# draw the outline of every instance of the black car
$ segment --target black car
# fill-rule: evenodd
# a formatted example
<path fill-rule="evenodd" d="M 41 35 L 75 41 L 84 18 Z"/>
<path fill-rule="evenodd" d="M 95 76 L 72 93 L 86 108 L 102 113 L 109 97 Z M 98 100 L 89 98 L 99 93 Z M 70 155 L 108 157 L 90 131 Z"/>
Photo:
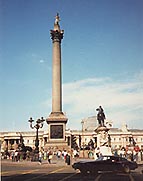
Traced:
<path fill-rule="evenodd" d="M 100 171 L 113 171 L 129 173 L 130 171 L 136 169 L 138 167 L 136 162 L 130 161 L 129 162 L 126 158 L 115 156 L 102 156 L 97 159 L 97 160 L 83 161 L 75 162 L 72 166 L 75 170 L 78 169 L 79 169 L 82 174 L 90 173 L 95 174 L 99 172 Z"/>

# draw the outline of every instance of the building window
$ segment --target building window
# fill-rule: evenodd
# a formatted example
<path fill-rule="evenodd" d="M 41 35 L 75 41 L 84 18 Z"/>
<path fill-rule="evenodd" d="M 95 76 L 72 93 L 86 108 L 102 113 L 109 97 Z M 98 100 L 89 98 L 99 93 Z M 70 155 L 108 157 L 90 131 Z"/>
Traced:
<path fill-rule="evenodd" d="M 10 139 L 9 142 L 12 146 L 14 143 L 14 139 Z"/>
<path fill-rule="evenodd" d="M 19 140 L 17 138 L 16 140 L 16 144 L 19 144 Z"/>
<path fill-rule="evenodd" d="M 27 143 L 29 143 L 29 140 L 27 140 Z"/>
<path fill-rule="evenodd" d="M 45 143 L 47 143 L 47 137 L 44 137 Z"/>
<path fill-rule="evenodd" d="M 116 138 L 114 138 L 114 141 L 116 141 Z"/>

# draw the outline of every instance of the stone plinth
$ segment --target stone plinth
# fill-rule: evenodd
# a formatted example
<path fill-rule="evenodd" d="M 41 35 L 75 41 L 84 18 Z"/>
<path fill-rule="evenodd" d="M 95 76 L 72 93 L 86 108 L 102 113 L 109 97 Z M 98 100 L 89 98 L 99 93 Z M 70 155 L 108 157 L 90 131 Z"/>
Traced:
<path fill-rule="evenodd" d="M 49 126 L 49 142 L 57 142 L 55 143 L 63 141 L 64 143 L 65 139 L 65 134 L 66 124 L 68 119 L 67 118 L 64 114 L 63 112 L 51 112 L 51 113 L 47 119 L 46 118 L 47 123 Z"/>
<path fill-rule="evenodd" d="M 108 141 L 109 135 L 108 134 L 109 128 L 108 128 L 105 126 L 99 126 L 94 130 L 97 134 L 97 147 L 101 148 L 99 147 L 103 146 L 108 145 L 109 141 L 108 143 L 109 139 Z"/>

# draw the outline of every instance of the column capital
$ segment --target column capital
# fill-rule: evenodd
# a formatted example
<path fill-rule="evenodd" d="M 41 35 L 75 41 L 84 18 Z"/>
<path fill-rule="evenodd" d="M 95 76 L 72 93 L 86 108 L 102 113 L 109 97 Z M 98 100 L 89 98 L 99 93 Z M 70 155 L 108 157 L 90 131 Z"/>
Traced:
<path fill-rule="evenodd" d="M 55 30 L 50 30 L 51 38 L 53 40 L 53 44 L 54 42 L 58 42 L 61 43 L 61 41 L 63 38 L 64 30 L 59 30 L 61 31 Z"/>

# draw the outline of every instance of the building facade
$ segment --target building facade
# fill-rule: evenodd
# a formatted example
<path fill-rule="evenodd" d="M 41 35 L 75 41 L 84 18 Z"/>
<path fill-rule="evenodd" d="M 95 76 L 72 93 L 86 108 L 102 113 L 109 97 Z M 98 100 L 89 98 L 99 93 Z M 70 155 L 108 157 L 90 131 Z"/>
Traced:
<path fill-rule="evenodd" d="M 110 141 L 110 145 L 113 150 L 116 149 L 121 149 L 122 147 L 126 148 L 135 145 L 139 147 L 139 148 L 143 150 L 143 129 L 128 129 L 126 124 L 121 126 L 123 127 L 119 128 L 113 128 L 111 122 L 107 121 L 109 122 L 106 122 L 106 126 L 108 126 L 110 130 L 109 129 Z M 74 136 L 76 142 L 79 148 L 81 148 L 86 147 L 92 139 L 94 143 L 94 147 L 96 147 L 98 137 L 96 132 L 94 131 L 96 126 L 95 121 L 91 121 L 96 119 L 93 118 L 95 117 L 90 117 L 86 119 L 84 119 L 84 124 L 81 130 L 69 130 L 71 129 L 66 130 L 64 139 L 68 146 L 67 145 L 66 149 L 70 149 L 71 147 L 72 137 Z M 14 149 L 15 151 L 17 147 L 20 142 L 21 136 L 22 136 L 25 146 L 30 146 L 31 148 L 35 148 L 35 144 L 36 132 L 32 131 L 28 131 L 26 132 L 0 132 L 0 134 L 1 152 L 3 152 L 7 149 L 8 151 Z M 48 131 L 39 131 L 39 149 L 47 150 L 54 146 L 47 143 L 49 143 L 49 135 Z M 64 149 L 64 147 L 61 148 L 57 143 L 56 148 L 59 149 Z M 91 124 L 93 123 L 94 125 Z"/>

